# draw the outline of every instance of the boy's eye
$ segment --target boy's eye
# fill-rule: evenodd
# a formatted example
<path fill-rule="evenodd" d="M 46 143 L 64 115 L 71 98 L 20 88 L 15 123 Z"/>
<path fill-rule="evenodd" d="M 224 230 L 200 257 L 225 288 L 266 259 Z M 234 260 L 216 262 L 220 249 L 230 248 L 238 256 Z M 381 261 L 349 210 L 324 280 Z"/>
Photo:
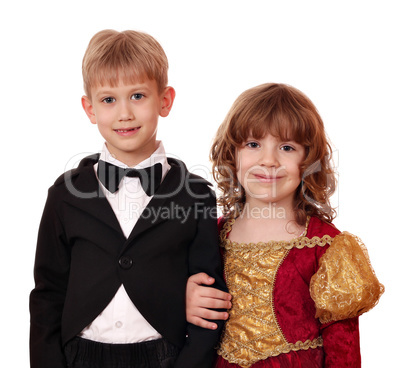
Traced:
<path fill-rule="evenodd" d="M 258 148 L 260 147 L 258 143 L 256 142 L 248 142 L 247 144 L 246 142 L 246 147 L 253 148 Z"/>
<path fill-rule="evenodd" d="M 135 100 L 139 100 L 143 98 L 144 96 L 144 95 L 140 93 L 136 93 L 132 95 L 131 98 L 131 99 Z"/>
<path fill-rule="evenodd" d="M 111 97 L 107 97 L 103 99 L 102 98 L 102 102 L 107 103 L 105 104 L 109 104 L 112 103 L 116 101 L 115 98 Z"/>

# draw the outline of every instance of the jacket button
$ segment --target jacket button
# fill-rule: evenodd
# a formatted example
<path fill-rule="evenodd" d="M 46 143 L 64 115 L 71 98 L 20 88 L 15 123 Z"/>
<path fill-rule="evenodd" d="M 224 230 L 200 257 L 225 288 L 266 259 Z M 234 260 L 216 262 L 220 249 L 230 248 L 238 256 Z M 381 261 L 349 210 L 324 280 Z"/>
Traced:
<path fill-rule="evenodd" d="M 124 256 L 119 259 L 119 263 L 120 267 L 124 269 L 128 269 L 132 267 L 133 263 L 133 261 L 130 257 Z"/>

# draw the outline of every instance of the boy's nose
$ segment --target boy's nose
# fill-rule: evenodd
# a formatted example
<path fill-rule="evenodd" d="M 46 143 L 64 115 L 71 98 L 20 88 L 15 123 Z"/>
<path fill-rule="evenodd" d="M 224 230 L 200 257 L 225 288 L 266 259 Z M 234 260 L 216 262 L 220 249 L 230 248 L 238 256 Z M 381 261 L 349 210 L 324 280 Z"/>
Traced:
<path fill-rule="evenodd" d="M 122 102 L 120 106 L 119 115 L 119 120 L 122 121 L 132 120 L 134 118 L 134 114 L 132 110 L 127 103 L 123 102 Z"/>

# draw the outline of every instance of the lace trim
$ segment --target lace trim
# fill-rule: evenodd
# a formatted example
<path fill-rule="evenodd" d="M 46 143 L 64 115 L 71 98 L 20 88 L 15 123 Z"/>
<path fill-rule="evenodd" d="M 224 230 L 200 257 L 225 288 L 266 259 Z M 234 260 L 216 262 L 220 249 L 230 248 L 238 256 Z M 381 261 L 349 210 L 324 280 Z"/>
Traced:
<path fill-rule="evenodd" d="M 269 250 L 273 251 L 283 249 L 290 250 L 294 248 L 301 249 L 306 247 L 311 248 L 318 246 L 323 247 L 328 244 L 330 245 L 334 239 L 328 235 L 324 235 L 322 238 L 316 236 L 309 238 L 306 237 L 307 230 L 310 218 L 308 218 L 304 232 L 301 236 L 289 241 L 275 241 L 252 243 L 239 243 L 228 239 L 226 235 L 230 232 L 235 221 L 235 219 L 231 219 L 226 221 L 220 233 L 220 246 L 227 250 L 238 251 Z"/>
<path fill-rule="evenodd" d="M 244 368 L 247 368 L 259 360 L 263 360 L 272 357 L 277 356 L 284 353 L 288 353 L 292 351 L 306 350 L 311 349 L 315 349 L 323 346 L 323 340 L 321 336 L 312 340 L 306 340 L 305 342 L 299 341 L 294 344 L 293 343 L 289 343 L 283 346 L 277 348 L 264 354 L 260 354 L 260 356 L 257 360 L 250 361 L 233 357 L 231 353 L 225 352 L 221 350 L 218 351 L 218 354 L 231 363 L 237 364 Z M 253 352 L 258 353 L 257 350 Z"/>

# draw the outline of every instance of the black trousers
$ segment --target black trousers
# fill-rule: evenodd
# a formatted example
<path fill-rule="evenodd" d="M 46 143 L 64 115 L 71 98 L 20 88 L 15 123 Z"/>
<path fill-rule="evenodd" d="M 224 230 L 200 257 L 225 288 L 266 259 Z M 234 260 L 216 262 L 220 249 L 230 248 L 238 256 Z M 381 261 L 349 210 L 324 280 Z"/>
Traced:
<path fill-rule="evenodd" d="M 172 368 L 179 353 L 180 349 L 163 338 L 156 340 L 130 344 L 106 344 L 76 337 L 68 343 L 65 348 L 65 354 L 68 368 Z"/>

